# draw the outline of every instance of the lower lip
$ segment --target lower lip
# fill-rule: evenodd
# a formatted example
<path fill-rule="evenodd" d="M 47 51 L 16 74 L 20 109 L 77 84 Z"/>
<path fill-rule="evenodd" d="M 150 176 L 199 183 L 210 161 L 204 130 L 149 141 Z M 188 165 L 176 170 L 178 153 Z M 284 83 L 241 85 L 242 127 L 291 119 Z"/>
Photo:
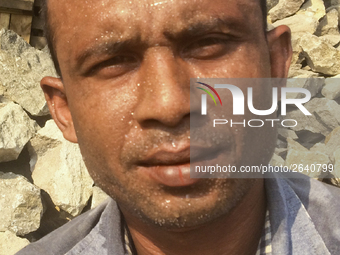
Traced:
<path fill-rule="evenodd" d="M 195 178 L 190 178 L 190 165 L 189 163 L 187 164 L 171 166 L 161 166 L 143 167 L 143 171 L 146 171 L 150 178 L 157 182 L 166 186 L 173 187 L 182 187 L 191 185 L 198 182 L 201 179 Z"/>

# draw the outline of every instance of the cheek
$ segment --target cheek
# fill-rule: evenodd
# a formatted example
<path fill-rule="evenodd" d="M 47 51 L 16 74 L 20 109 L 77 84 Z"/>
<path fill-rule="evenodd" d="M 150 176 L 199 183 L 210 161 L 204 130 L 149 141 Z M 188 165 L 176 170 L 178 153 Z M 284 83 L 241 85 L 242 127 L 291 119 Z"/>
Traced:
<path fill-rule="evenodd" d="M 126 136 L 135 125 L 133 118 L 134 105 L 136 104 L 137 90 L 131 88 L 128 84 L 119 87 L 108 84 L 104 84 L 96 83 L 95 85 L 87 84 L 82 88 L 80 88 L 75 92 L 69 97 L 74 99 L 68 103 L 70 107 L 79 144 L 83 154 L 87 158 L 91 157 L 94 161 L 98 157 L 104 158 L 105 161 L 110 160 L 110 164 L 119 165 L 119 155 L 126 139 Z"/>

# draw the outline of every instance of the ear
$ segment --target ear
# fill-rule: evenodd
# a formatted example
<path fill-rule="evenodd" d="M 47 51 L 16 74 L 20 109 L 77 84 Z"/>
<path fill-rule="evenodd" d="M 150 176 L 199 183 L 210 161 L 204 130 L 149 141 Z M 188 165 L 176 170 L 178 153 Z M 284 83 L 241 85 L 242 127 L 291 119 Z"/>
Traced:
<path fill-rule="evenodd" d="M 291 37 L 291 32 L 289 27 L 283 25 L 277 27 L 272 30 L 267 32 L 267 39 L 270 52 L 271 66 L 271 76 L 274 78 L 287 78 L 292 56 Z"/>
<path fill-rule="evenodd" d="M 70 110 L 68 104 L 67 98 L 65 92 L 63 83 L 60 78 L 48 77 L 44 77 L 41 81 L 40 85 L 44 92 L 45 98 L 47 102 L 50 112 L 55 122 L 59 128 L 62 132 L 65 139 L 71 142 L 77 143 L 77 139 Z"/>

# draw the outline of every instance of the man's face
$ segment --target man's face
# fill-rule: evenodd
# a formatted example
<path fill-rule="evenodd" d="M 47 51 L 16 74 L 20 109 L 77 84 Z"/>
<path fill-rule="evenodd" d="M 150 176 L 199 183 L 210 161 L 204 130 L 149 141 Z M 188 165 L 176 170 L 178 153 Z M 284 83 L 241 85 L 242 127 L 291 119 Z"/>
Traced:
<path fill-rule="evenodd" d="M 190 105 L 190 78 L 200 77 L 211 78 L 231 77 L 236 78 L 270 77 L 272 73 L 269 52 L 263 28 L 261 9 L 258 0 L 219 0 L 212 2 L 208 0 L 173 0 L 165 1 L 143 0 L 109 0 L 65 1 L 49 0 L 51 22 L 56 38 L 55 47 L 62 74 L 62 85 L 61 90 L 65 104 L 56 109 L 56 117 L 67 139 L 78 142 L 90 174 L 98 185 L 118 202 L 121 208 L 148 221 L 167 226 L 194 226 L 222 215 L 235 206 L 253 185 L 253 180 L 219 179 L 207 179 L 193 180 L 188 177 L 190 158 Z M 230 163 L 235 165 L 267 163 L 271 155 L 275 141 L 275 130 L 263 128 L 254 130 L 246 129 L 225 129 L 228 143 Z M 254 96 L 255 105 L 270 106 L 268 102 L 256 95 L 270 95 L 271 87 L 259 87 Z M 208 122 L 201 130 L 208 130 Z"/>

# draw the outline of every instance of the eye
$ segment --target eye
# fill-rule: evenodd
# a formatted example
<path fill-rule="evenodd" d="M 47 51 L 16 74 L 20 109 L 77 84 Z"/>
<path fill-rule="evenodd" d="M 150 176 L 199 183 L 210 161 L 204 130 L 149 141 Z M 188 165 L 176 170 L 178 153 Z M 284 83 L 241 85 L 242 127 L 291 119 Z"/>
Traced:
<path fill-rule="evenodd" d="M 113 77 L 122 75 L 136 68 L 139 62 L 137 58 L 131 55 L 119 55 L 113 57 L 94 66 L 91 70 L 91 75 L 96 75 L 96 74 L 100 75 L 104 77 Z"/>
<path fill-rule="evenodd" d="M 219 36 L 221 37 L 215 36 L 217 37 L 208 37 L 197 40 L 191 43 L 185 47 L 182 51 L 182 55 L 187 58 L 206 59 L 211 59 L 216 58 L 222 56 L 228 52 L 226 51 L 230 50 L 230 49 L 232 42 L 232 41 L 226 37 Z"/>

